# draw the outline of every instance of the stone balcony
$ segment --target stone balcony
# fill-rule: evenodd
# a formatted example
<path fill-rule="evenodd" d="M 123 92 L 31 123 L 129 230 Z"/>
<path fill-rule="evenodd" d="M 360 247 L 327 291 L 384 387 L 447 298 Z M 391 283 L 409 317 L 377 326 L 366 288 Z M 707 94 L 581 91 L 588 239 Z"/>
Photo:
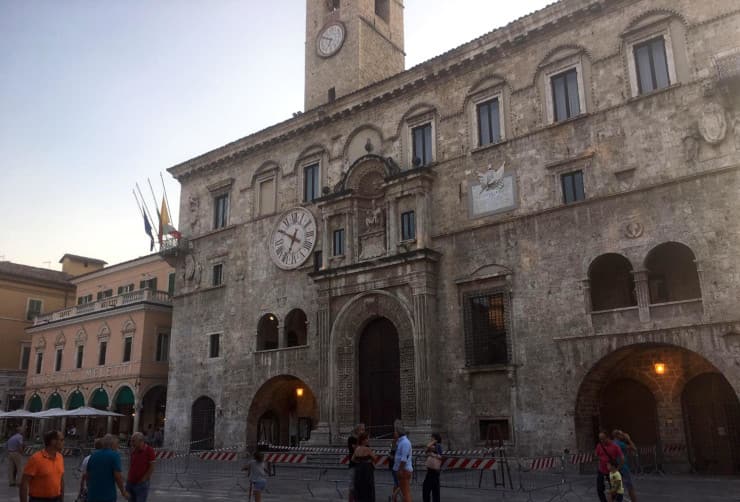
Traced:
<path fill-rule="evenodd" d="M 35 327 L 54 322 L 69 320 L 74 318 L 93 313 L 103 312 L 127 306 L 144 303 L 166 306 L 172 306 L 171 298 L 168 292 L 145 289 L 139 290 L 103 299 L 97 301 L 66 308 L 48 313 L 41 314 L 35 317 L 33 326 Z"/>
<path fill-rule="evenodd" d="M 663 329 L 698 323 L 702 321 L 704 317 L 703 303 L 701 298 L 691 299 L 646 305 L 643 309 L 638 306 L 596 311 L 590 313 L 592 329 L 595 334 L 614 334 L 655 329 Z"/>
<path fill-rule="evenodd" d="M 306 358 L 309 357 L 309 345 L 299 345 L 301 346 L 287 347 L 277 349 L 254 351 L 254 359 L 255 371 L 263 375 L 281 374 L 284 373 L 290 374 L 293 368 L 299 367 L 306 362 Z"/>

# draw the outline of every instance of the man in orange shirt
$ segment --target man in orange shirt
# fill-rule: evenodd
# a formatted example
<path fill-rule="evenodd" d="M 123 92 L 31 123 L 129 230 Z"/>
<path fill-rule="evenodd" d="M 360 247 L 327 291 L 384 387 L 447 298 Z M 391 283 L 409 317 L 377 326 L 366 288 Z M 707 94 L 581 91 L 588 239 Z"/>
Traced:
<path fill-rule="evenodd" d="M 20 502 L 63 502 L 64 494 L 63 476 L 64 472 L 64 463 L 61 451 L 64 439 L 60 431 L 52 430 L 43 435 L 45 448 L 31 456 L 24 469 L 20 489 Z"/>

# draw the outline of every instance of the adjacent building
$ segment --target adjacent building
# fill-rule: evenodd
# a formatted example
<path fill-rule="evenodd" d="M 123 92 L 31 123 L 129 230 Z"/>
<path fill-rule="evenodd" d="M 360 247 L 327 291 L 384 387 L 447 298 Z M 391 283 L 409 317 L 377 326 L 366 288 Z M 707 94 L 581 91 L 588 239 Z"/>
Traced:
<path fill-rule="evenodd" d="M 30 360 L 28 364 L 26 382 L 26 408 L 32 412 L 55 408 L 73 409 L 84 406 L 116 411 L 125 417 L 74 424 L 80 434 L 97 435 L 106 432 L 125 434 L 164 427 L 172 307 L 171 298 L 174 286 L 174 270 L 155 253 L 70 278 L 72 305 L 62 309 L 45 309 L 26 330 L 30 338 Z"/>
<path fill-rule="evenodd" d="M 307 1 L 305 113 L 170 168 L 181 185 L 180 244 L 163 252 L 178 268 L 166 433 L 169 441 L 221 447 L 246 441 L 339 443 L 356 422 L 365 422 L 374 434 L 386 433 L 395 418 L 402 418 L 416 438 L 441 430 L 448 445 L 461 448 L 501 440 L 523 455 L 592 449 L 598 429 L 624 428 L 646 449 L 654 449 L 664 464 L 715 472 L 740 471 L 740 347 L 738 190 L 740 186 L 740 9 L 732 0 L 562 0 L 411 69 L 404 70 L 403 4 L 398 0 Z"/>

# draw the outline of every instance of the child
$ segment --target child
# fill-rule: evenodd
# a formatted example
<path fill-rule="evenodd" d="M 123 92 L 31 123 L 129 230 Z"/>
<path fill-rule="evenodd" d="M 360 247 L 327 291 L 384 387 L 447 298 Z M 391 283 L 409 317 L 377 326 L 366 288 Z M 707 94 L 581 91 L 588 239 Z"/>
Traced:
<path fill-rule="evenodd" d="M 624 488 L 621 475 L 619 471 L 617 462 L 613 460 L 609 460 L 608 464 L 609 472 L 609 482 L 610 486 L 609 493 L 611 502 L 623 502 Z"/>
<path fill-rule="evenodd" d="M 261 502 L 261 493 L 266 489 L 266 466 L 264 462 L 264 457 L 262 453 L 258 451 L 256 451 L 253 456 L 253 460 L 241 470 L 248 472 L 250 477 L 250 492 L 254 492 L 254 498 L 255 502 Z"/>

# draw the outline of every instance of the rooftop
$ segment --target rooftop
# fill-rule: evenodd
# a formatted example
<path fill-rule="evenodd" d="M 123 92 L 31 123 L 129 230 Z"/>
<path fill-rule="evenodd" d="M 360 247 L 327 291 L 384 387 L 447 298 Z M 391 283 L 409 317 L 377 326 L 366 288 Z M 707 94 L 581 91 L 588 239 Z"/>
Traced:
<path fill-rule="evenodd" d="M 73 286 L 70 281 L 71 275 L 63 272 L 49 269 L 19 264 L 8 261 L 0 261 L 0 275 L 37 282 L 42 282 L 54 284 L 68 288 L 72 290 Z"/>
<path fill-rule="evenodd" d="M 66 253 L 62 257 L 59 261 L 60 264 L 67 258 L 75 261 L 82 262 L 93 263 L 91 264 L 107 265 L 107 262 L 99 259 L 72 254 Z"/>

